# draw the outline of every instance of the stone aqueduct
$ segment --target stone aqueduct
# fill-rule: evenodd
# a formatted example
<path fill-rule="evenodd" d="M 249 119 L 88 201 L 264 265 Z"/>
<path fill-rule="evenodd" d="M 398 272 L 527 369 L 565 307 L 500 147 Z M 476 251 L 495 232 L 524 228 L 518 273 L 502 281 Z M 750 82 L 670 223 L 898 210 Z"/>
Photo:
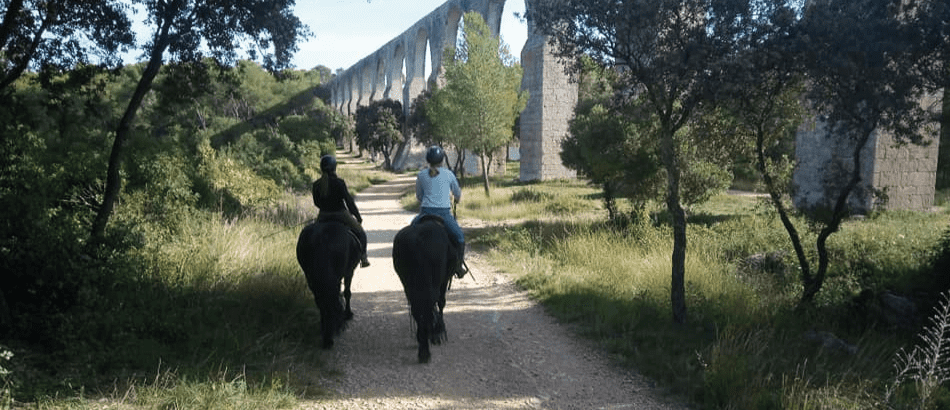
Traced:
<path fill-rule="evenodd" d="M 354 114 L 357 108 L 381 99 L 400 100 L 407 114 L 413 99 L 422 93 L 431 82 L 437 81 L 444 59 L 443 53 L 446 46 L 455 44 L 461 19 L 464 13 L 474 11 L 482 14 L 494 36 L 499 34 L 505 0 L 449 0 L 398 36 L 336 77 L 330 84 L 332 105 L 345 114 Z M 530 92 L 529 104 L 522 113 L 520 151 L 521 164 L 520 179 L 525 181 L 575 177 L 574 173 L 561 165 L 559 140 L 566 134 L 568 119 L 572 116 L 577 97 L 576 86 L 570 83 L 562 68 L 551 54 L 544 37 L 534 32 L 529 21 L 528 37 L 521 56 L 524 73 L 522 87 Z M 423 148 L 409 142 L 398 150 L 393 161 L 394 168 L 400 169 L 421 164 L 419 152 Z M 427 58 L 432 69 L 428 79 L 425 71 Z M 527 11 L 532 5 L 532 0 L 523 0 Z"/>
<path fill-rule="evenodd" d="M 505 0 L 449 0 L 398 36 L 336 77 L 330 84 L 332 105 L 345 114 L 353 114 L 358 107 L 380 99 L 399 99 L 407 113 L 413 99 L 424 91 L 429 83 L 437 81 L 442 66 L 444 46 L 455 43 L 460 21 L 465 12 L 476 11 L 484 17 L 494 35 L 499 34 Z M 576 177 L 574 172 L 564 167 L 560 159 L 560 141 L 567 132 L 567 125 L 577 101 L 577 91 L 553 56 L 545 37 L 534 30 L 532 22 L 528 20 L 528 36 L 520 57 L 524 72 L 522 87 L 530 92 L 528 104 L 521 116 L 520 157 L 520 180 L 527 181 Z M 850 198 L 852 209 L 862 212 L 879 205 L 873 192 L 886 192 L 889 201 L 883 207 L 921 210 L 931 209 L 934 200 L 937 162 L 938 142 L 935 138 L 929 146 L 896 146 L 887 134 L 877 133 L 862 154 L 862 184 Z M 798 164 L 795 174 L 796 202 L 799 206 L 810 207 L 829 201 L 842 181 L 837 176 L 849 166 L 840 159 L 849 157 L 852 147 L 837 146 L 834 138 L 829 138 L 821 125 L 811 121 L 800 129 L 796 144 Z M 421 152 L 424 148 L 408 142 L 398 150 L 392 162 L 399 169 L 423 165 Z M 528 11 L 540 0 L 523 0 Z M 431 74 L 426 78 L 426 58 L 430 58 Z"/>

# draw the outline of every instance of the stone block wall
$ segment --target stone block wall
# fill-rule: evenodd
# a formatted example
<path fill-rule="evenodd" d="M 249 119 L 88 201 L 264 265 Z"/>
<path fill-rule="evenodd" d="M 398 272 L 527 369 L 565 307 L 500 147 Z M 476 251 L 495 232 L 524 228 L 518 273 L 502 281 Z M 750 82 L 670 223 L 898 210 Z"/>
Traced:
<path fill-rule="evenodd" d="M 876 208 L 924 211 L 930 210 L 934 202 L 937 164 L 938 140 L 933 137 L 927 145 L 905 144 L 898 146 L 892 136 L 885 132 L 875 132 L 860 153 L 861 181 L 848 198 L 848 204 L 854 214 L 865 214 Z M 848 181 L 853 167 L 852 155 L 855 142 L 830 136 L 826 125 L 817 120 L 805 124 L 799 131 L 796 138 L 796 156 L 798 161 L 793 180 L 795 188 L 794 199 L 796 207 L 807 210 L 831 209 L 841 190 Z"/>
<path fill-rule="evenodd" d="M 887 202 L 883 206 L 888 209 L 929 210 L 934 204 L 937 166 L 938 140 L 932 139 L 930 146 L 921 146 L 910 144 L 896 146 L 894 140 L 887 134 L 877 135 L 874 161 L 875 165 L 871 176 L 872 186 L 883 191 L 887 198 Z"/>
<path fill-rule="evenodd" d="M 528 90 L 530 94 L 526 109 L 521 113 L 520 162 L 520 180 L 525 181 L 576 178 L 576 172 L 563 166 L 560 156 L 561 149 L 560 144 L 568 132 L 568 122 L 573 116 L 577 100 L 577 85 L 570 82 L 569 78 L 564 72 L 564 68 L 552 54 L 546 37 L 534 33 L 529 29 L 529 37 L 522 51 L 522 63 L 524 70 L 522 88 Z"/>

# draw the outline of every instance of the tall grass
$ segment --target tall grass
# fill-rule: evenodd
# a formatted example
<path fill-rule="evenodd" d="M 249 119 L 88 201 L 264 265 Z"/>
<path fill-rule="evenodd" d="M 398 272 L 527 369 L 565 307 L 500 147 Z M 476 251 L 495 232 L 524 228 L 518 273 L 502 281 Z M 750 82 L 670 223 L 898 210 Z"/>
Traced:
<path fill-rule="evenodd" d="M 515 219 L 509 223 L 469 229 L 470 243 L 486 251 L 495 265 L 515 275 L 517 282 L 561 319 L 577 324 L 581 332 L 609 349 L 614 357 L 640 370 L 677 394 L 683 394 L 704 408 L 818 409 L 887 408 L 882 399 L 885 385 L 894 375 L 891 363 L 901 347 L 913 342 L 915 331 L 889 324 L 870 306 L 861 304 L 863 295 L 889 291 L 910 296 L 926 305 L 935 279 L 929 268 L 940 233 L 950 227 L 946 213 L 885 212 L 847 222 L 829 241 L 833 264 L 816 304 L 804 309 L 798 306 L 801 288 L 791 243 L 776 216 L 757 198 L 722 196 L 690 210 L 686 274 L 689 317 L 686 325 L 673 325 L 670 311 L 671 233 L 662 211 L 622 229 L 606 223 L 595 191 L 580 184 L 557 182 L 550 184 L 502 184 L 489 199 L 471 195 L 469 201 L 479 204 L 465 210 L 483 220 Z M 563 193 L 569 191 L 580 212 L 546 213 L 552 203 L 564 202 Z M 806 244 L 814 243 L 815 234 L 803 219 L 795 219 Z M 947 402 L 934 398 L 935 408 L 947 408 Z M 945 386 L 935 397 L 948 397 Z"/>
<path fill-rule="evenodd" d="M 591 199 L 599 197 L 599 191 L 582 181 L 574 180 L 551 181 L 543 184 L 523 184 L 516 181 L 493 179 L 489 194 L 484 193 L 481 177 L 466 177 L 461 179 L 462 199 L 456 209 L 458 218 L 489 222 L 514 221 L 521 221 L 529 219 L 547 219 L 560 218 L 589 219 L 607 214 L 599 202 Z M 418 210 L 419 203 L 411 191 L 401 199 L 402 206 L 408 210 Z"/>
<path fill-rule="evenodd" d="M 327 377 L 319 346 L 319 315 L 295 257 L 296 240 L 304 222 L 315 215 L 315 210 L 287 205 L 282 212 L 248 214 L 231 220 L 219 214 L 193 213 L 177 222 L 174 235 L 147 238 L 141 244 L 113 257 L 108 266 L 118 280 L 86 300 L 84 310 L 76 310 L 78 316 L 64 321 L 69 327 L 58 331 L 74 335 L 75 342 L 65 344 L 60 352 L 41 361 L 32 358 L 33 366 L 56 366 L 59 370 L 50 374 L 55 380 L 31 380 L 26 370 L 17 364 L 22 354 L 12 358 L 12 374 L 3 380 L 12 380 L 18 401 L 33 401 L 41 408 L 94 408 L 103 402 L 117 408 L 291 408 L 298 398 L 325 395 L 320 379 Z M 294 197 L 283 200 L 288 204 L 302 202 Z"/>

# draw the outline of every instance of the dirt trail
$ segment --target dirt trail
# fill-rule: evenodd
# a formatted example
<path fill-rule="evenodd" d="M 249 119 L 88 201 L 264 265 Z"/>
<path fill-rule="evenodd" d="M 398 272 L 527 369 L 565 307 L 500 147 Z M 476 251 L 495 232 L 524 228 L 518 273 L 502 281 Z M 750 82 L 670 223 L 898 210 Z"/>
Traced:
<path fill-rule="evenodd" d="M 389 182 L 368 188 L 356 197 L 369 238 L 370 268 L 358 269 L 354 275 L 352 304 L 355 317 L 332 350 L 322 354 L 333 377 L 323 381 L 335 394 L 330 399 L 301 403 L 302 409 L 522 409 L 535 408 L 570 409 L 686 409 L 662 398 L 649 380 L 611 365 L 603 352 L 593 348 L 589 342 L 574 337 L 510 282 L 505 275 L 491 268 L 476 254 L 469 253 L 467 260 L 473 274 L 455 282 L 447 295 L 445 318 L 449 340 L 441 346 L 433 346 L 431 363 L 423 365 L 417 364 L 415 339 L 403 290 L 392 266 L 391 251 L 393 235 L 412 220 L 413 214 L 402 210 L 398 198 L 413 187 L 415 175 L 403 175 Z"/>

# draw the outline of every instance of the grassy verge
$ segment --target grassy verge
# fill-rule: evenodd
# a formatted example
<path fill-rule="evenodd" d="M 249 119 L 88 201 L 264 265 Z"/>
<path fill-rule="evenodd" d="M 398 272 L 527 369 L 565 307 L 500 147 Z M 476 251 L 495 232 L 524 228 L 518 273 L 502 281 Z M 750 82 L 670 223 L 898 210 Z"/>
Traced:
<path fill-rule="evenodd" d="M 791 245 L 777 217 L 756 197 L 721 196 L 691 210 L 686 265 L 688 324 L 681 326 L 672 325 L 669 296 L 671 233 L 661 211 L 621 228 L 606 223 L 596 192 L 576 182 L 521 184 L 499 181 L 490 198 L 467 182 L 462 220 L 467 216 L 487 221 L 515 220 L 468 230 L 468 241 L 491 256 L 492 263 L 514 275 L 519 283 L 561 320 L 577 324 L 582 334 L 599 342 L 618 360 L 657 380 L 673 394 L 682 395 L 704 408 L 767 409 L 918 408 L 922 396 L 919 387 L 904 385 L 902 393 L 883 398 L 897 376 L 894 365 L 899 351 L 921 344 L 918 337 L 947 281 L 934 276 L 931 263 L 942 232 L 950 228 L 948 210 L 935 213 L 889 212 L 847 222 L 829 242 L 833 266 L 814 306 L 800 310 L 797 305 L 801 289 Z M 908 297 L 918 305 L 917 316 L 894 321 L 874 296 L 887 292 Z M 925 401 L 930 408 L 950 408 L 950 390 L 938 387 Z M 803 220 L 797 220 L 807 244 L 814 244 L 814 235 Z"/>
<path fill-rule="evenodd" d="M 246 214 L 233 219 L 206 212 L 182 213 L 171 231 L 136 225 L 140 233 L 120 251 L 87 259 L 85 265 L 70 261 L 71 276 L 84 278 L 77 298 L 55 316 L 37 324 L 37 335 L 60 335 L 44 342 L 24 335 L 27 344 L 0 344 L 0 408 L 15 407 L 50 409 L 123 408 L 201 408 L 230 409 L 292 408 L 300 398 L 325 397 L 324 380 L 338 376 L 324 367 L 319 332 L 319 314 L 295 258 L 296 239 L 303 225 L 317 214 L 307 193 L 286 193 L 275 208 Z M 391 178 L 391 174 L 369 167 L 342 166 L 338 170 L 354 191 Z"/>

